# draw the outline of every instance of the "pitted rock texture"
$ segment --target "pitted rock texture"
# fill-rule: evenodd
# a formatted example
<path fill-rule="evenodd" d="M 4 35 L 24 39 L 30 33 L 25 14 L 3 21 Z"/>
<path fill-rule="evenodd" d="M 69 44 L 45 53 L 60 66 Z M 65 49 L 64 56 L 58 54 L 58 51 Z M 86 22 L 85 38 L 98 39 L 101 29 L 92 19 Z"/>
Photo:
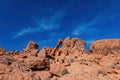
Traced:
<path fill-rule="evenodd" d="M 120 80 L 120 39 L 111 39 L 99 40 L 92 43 L 90 47 L 90 50 L 88 51 L 84 48 L 86 47 L 86 43 L 84 40 L 77 38 L 72 38 L 68 37 L 64 40 L 59 40 L 55 48 L 47 47 L 49 48 L 44 48 L 40 50 L 38 49 L 39 45 L 33 41 L 28 42 L 28 44 L 24 51 L 19 51 L 16 50 L 12 51 L 8 51 L 3 48 L 0 48 L 0 80 Z"/>
<path fill-rule="evenodd" d="M 108 39 L 104 40 L 99 40 L 95 42 L 94 41 L 90 47 L 90 49 L 93 53 L 104 54 L 111 54 L 109 53 L 116 54 L 120 54 L 120 39 Z"/>
<path fill-rule="evenodd" d="M 72 38 L 72 39 L 69 37 L 68 37 L 64 40 L 59 40 L 55 48 L 54 48 L 52 53 L 56 62 L 60 62 L 63 63 L 64 62 L 68 64 L 68 62 L 70 59 L 74 59 L 77 58 L 83 54 L 86 53 L 85 46 L 86 46 L 86 42 L 80 39 L 76 38 Z M 58 47 L 63 46 L 60 48 Z"/>
<path fill-rule="evenodd" d="M 32 56 L 29 57 L 25 59 L 24 60 L 24 61 L 27 65 L 29 68 L 36 70 L 49 68 L 50 63 L 49 65 L 49 59 L 47 58 L 40 58 Z"/>

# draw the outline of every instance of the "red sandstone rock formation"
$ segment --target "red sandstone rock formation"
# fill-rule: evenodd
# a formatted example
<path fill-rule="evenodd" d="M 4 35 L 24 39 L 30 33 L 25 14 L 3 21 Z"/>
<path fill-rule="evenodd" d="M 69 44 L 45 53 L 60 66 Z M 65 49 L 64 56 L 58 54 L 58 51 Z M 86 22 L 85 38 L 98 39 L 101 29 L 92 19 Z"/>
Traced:
<path fill-rule="evenodd" d="M 107 39 L 105 40 L 99 40 L 95 42 L 93 42 L 90 48 L 90 49 L 93 53 L 106 54 L 111 54 L 109 53 L 116 54 L 120 54 L 120 39 Z"/>
<path fill-rule="evenodd" d="M 32 41 L 30 41 L 25 49 L 26 50 L 20 51 L 22 52 L 14 51 L 8 51 L 2 48 L 0 48 L 0 80 L 120 80 L 120 39 L 113 39 L 99 40 L 92 43 L 90 47 L 90 51 L 85 50 L 86 42 L 80 39 L 76 38 L 70 38 L 68 37 L 64 40 L 59 40 L 55 48 L 44 48 L 40 50 L 38 48 L 38 44 Z"/>

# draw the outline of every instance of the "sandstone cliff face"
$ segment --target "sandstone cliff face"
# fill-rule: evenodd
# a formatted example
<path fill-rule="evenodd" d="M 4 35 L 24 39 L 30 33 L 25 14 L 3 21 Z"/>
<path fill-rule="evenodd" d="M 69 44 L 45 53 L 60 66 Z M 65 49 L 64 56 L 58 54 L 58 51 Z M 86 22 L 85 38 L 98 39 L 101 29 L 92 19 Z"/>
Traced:
<path fill-rule="evenodd" d="M 108 39 L 104 40 L 99 40 L 95 42 L 93 42 L 90 48 L 90 49 L 93 53 L 104 54 L 120 54 L 120 39 Z"/>
<path fill-rule="evenodd" d="M 25 49 L 26 50 L 20 51 L 22 52 L 14 51 L 8 51 L 3 48 L 0 48 L 0 80 L 120 80 L 120 39 L 111 39 L 99 40 L 92 43 L 90 47 L 90 51 L 88 51 L 84 48 L 86 47 L 86 42 L 78 38 L 70 38 L 68 37 L 64 40 L 59 40 L 55 48 L 44 48 L 40 50 L 37 48 L 39 47 L 38 44 L 32 41 L 30 41 Z"/>

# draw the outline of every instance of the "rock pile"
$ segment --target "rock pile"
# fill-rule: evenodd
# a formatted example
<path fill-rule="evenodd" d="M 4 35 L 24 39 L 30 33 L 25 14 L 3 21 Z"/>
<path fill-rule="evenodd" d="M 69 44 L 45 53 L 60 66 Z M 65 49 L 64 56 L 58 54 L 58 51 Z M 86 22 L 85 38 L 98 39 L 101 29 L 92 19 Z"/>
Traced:
<path fill-rule="evenodd" d="M 8 51 L 3 48 L 0 48 L 0 80 L 120 80 L 120 39 L 111 39 L 99 40 L 92 43 L 90 47 L 90 51 L 88 51 L 85 49 L 86 45 L 86 42 L 78 38 L 70 38 L 68 37 L 64 40 L 59 40 L 55 48 L 44 48 L 40 50 L 38 44 L 32 41 L 29 42 L 27 46 L 24 50 L 19 52 L 15 50 L 16 51 Z"/>

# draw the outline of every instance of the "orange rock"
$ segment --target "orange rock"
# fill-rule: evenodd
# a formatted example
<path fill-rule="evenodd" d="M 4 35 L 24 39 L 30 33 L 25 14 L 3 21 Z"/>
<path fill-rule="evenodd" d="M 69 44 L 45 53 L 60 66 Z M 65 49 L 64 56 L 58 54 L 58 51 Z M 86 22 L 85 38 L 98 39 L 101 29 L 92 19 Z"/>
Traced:
<path fill-rule="evenodd" d="M 120 39 L 107 39 L 103 40 L 100 40 L 96 41 L 91 44 L 90 49 L 93 53 L 104 54 L 110 54 L 111 53 L 116 54 L 120 54 Z"/>
<path fill-rule="evenodd" d="M 91 77 L 89 77 L 85 75 L 79 74 L 67 74 L 63 76 L 58 79 L 59 80 L 99 80 L 99 79 Z"/>
<path fill-rule="evenodd" d="M 2 64 L 0 64 L 0 75 L 5 73 L 5 71 L 8 67 L 8 65 Z"/>
<path fill-rule="evenodd" d="M 81 55 L 86 51 L 85 48 L 86 44 L 83 40 L 76 38 L 72 38 L 71 40 L 68 36 L 64 41 L 60 40 L 59 40 L 57 45 L 56 46 L 53 52 L 54 53 L 54 57 L 57 63 L 58 62 L 60 61 L 60 63 L 62 59 L 63 62 L 67 62 L 66 59 L 67 61 L 67 57 L 71 57 L 74 58 L 72 59 L 77 58 Z M 60 49 L 59 47 L 62 45 L 62 46 Z"/>
<path fill-rule="evenodd" d="M 116 69 L 120 70 L 120 63 L 115 65 L 115 69 Z"/>
<path fill-rule="evenodd" d="M 25 50 L 26 51 L 33 49 L 38 49 L 39 45 L 38 47 L 38 44 L 34 43 L 36 42 L 30 41 L 29 42 Z"/>
<path fill-rule="evenodd" d="M 40 77 L 41 80 L 50 80 L 50 79 L 52 75 L 50 72 L 46 71 L 37 71 L 36 70 L 35 75 Z"/>
<path fill-rule="evenodd" d="M 50 71 L 53 75 L 54 74 L 58 76 L 62 76 L 62 71 L 65 67 L 61 64 L 53 63 L 55 64 L 50 64 Z"/>
<path fill-rule="evenodd" d="M 37 55 L 37 57 L 44 58 L 45 58 L 47 54 L 47 50 L 44 48 L 40 51 L 39 52 Z"/>
<path fill-rule="evenodd" d="M 71 64 L 72 65 L 67 68 L 69 73 L 72 74 L 81 74 L 85 75 L 86 73 L 90 78 L 90 76 L 95 77 L 99 76 L 98 75 L 98 73 L 99 67 L 97 67 L 90 65 L 79 64 L 78 62 L 75 62 Z"/>
<path fill-rule="evenodd" d="M 46 58 L 40 58 L 32 56 L 29 57 L 24 60 L 24 61 L 28 67 L 34 70 L 41 69 L 41 70 L 44 69 L 44 70 L 48 68 L 49 68 L 49 60 Z"/>
<path fill-rule="evenodd" d="M 39 51 L 38 49 L 33 49 L 33 51 L 32 49 L 30 53 L 27 54 L 30 54 L 32 56 L 37 56 L 37 55 Z"/>
<path fill-rule="evenodd" d="M 9 52 L 2 48 L 0 48 L 0 80 L 46 80 L 119 80 L 120 78 L 120 39 L 114 39 L 100 40 L 92 43 L 90 51 L 86 51 L 85 47 L 86 43 L 82 40 L 77 38 L 70 38 L 68 37 L 64 40 L 59 40 L 55 48 L 43 48 L 43 49 L 39 51 L 38 49 L 38 45 L 35 42 L 31 41 L 28 44 L 25 50 L 20 52 L 14 51 Z"/>
<path fill-rule="evenodd" d="M 99 65 L 104 67 L 113 68 L 115 67 L 115 60 L 110 57 L 106 56 L 107 57 L 103 57 L 99 62 Z"/>
<path fill-rule="evenodd" d="M 8 54 L 8 53 L 4 48 L 0 48 L 0 56 L 3 55 Z"/>

